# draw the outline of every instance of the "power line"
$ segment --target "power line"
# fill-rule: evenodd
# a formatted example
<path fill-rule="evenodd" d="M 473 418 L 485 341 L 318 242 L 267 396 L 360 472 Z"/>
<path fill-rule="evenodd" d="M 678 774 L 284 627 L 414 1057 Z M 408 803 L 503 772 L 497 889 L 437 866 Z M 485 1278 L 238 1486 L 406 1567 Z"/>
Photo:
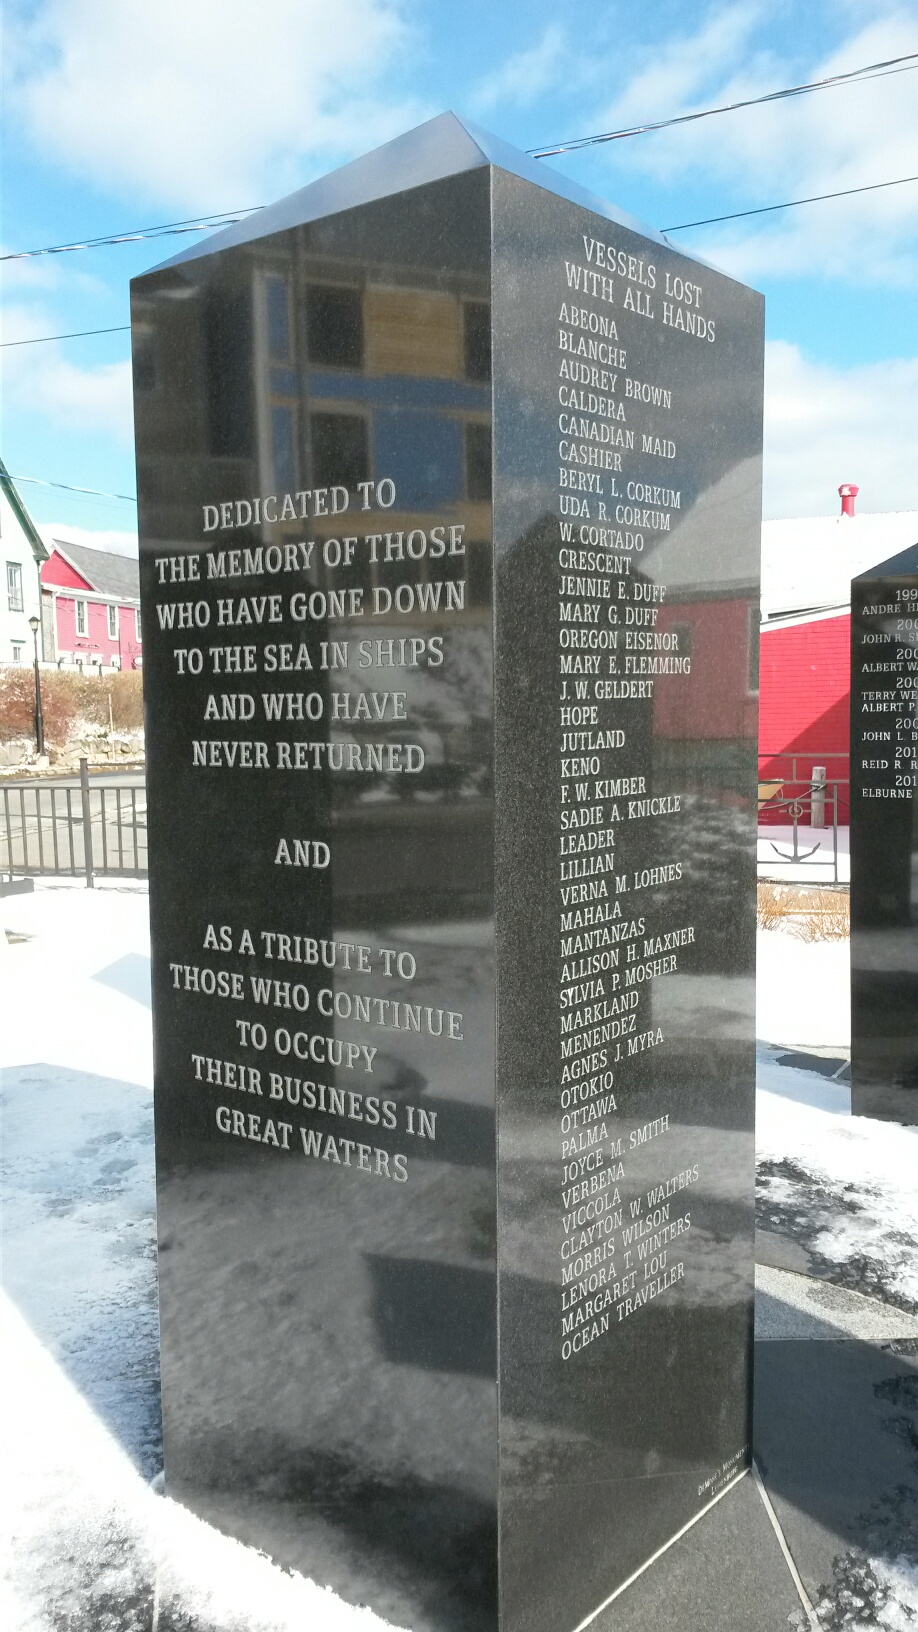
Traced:
<path fill-rule="evenodd" d="M 114 333 L 119 332 L 127 332 L 130 328 L 130 324 L 112 327 L 95 329 L 86 331 L 71 331 L 67 333 L 47 336 L 32 337 L 15 341 L 0 342 L 0 349 L 10 347 L 64 340 L 75 338 Z"/>
<path fill-rule="evenodd" d="M 918 181 L 918 175 L 871 184 L 864 185 L 750 209 L 668 226 L 659 229 L 664 235 L 697 227 L 751 217 L 829 200 L 881 190 Z M 67 334 L 35 337 L 17 341 L 0 343 L 0 347 L 19 346 L 94 335 L 129 331 L 130 324 L 115 327 L 84 331 L 73 331 Z"/>
<path fill-rule="evenodd" d="M 111 245 L 215 228 L 237 222 L 246 215 L 261 210 L 262 205 L 242 208 L 235 213 L 223 212 L 213 216 L 200 216 L 182 221 L 164 224 L 150 228 L 135 229 L 117 234 L 0 255 L 0 262 L 97 248 Z"/>
<path fill-rule="evenodd" d="M 138 503 L 136 496 L 116 494 L 104 491 L 74 486 L 65 483 L 48 481 L 37 478 L 21 476 L 15 476 L 10 479 L 16 482 L 28 483 L 75 493 L 118 500 L 134 504 Z"/>
<path fill-rule="evenodd" d="M 659 229 L 664 234 L 709 224 L 724 222 L 796 207 L 816 202 L 884 189 L 918 181 L 918 175 L 899 179 L 857 187 L 753 209 L 727 214 Z"/>
<path fill-rule="evenodd" d="M 720 114 L 841 85 L 908 71 L 918 66 L 918 52 L 872 64 L 841 74 L 772 92 L 762 96 L 641 125 L 581 138 L 547 147 L 527 150 L 531 157 L 543 158 L 605 142 L 645 134 Z M 209 229 L 235 223 L 265 206 L 253 206 L 210 216 L 200 216 L 166 224 L 62 244 L 0 255 L 0 262 L 84 250 Z"/>
<path fill-rule="evenodd" d="M 868 65 L 846 73 L 768 93 L 761 96 L 636 126 L 574 139 L 549 147 L 526 150 L 530 157 L 544 158 L 602 143 L 649 133 L 724 113 L 805 94 L 855 81 L 860 81 L 913 70 L 918 64 L 918 52 Z M 909 67 L 896 66 L 908 63 Z"/>

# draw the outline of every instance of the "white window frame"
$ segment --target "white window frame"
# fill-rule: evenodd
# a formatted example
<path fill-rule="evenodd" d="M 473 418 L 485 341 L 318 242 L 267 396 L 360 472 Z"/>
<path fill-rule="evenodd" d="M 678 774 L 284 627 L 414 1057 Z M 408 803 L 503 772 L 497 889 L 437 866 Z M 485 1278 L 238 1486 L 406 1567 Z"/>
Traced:
<path fill-rule="evenodd" d="M 25 649 L 25 643 L 21 642 L 12 642 L 12 661 L 14 665 L 23 665 L 23 656 Z"/>
<path fill-rule="evenodd" d="M 136 639 L 138 644 L 142 644 L 141 610 L 138 605 L 135 609 L 135 625 Z"/>
<path fill-rule="evenodd" d="M 75 598 L 75 632 L 77 636 L 85 638 L 88 633 L 88 614 L 87 603 L 85 599 Z"/>
<path fill-rule="evenodd" d="M 119 618 L 118 614 L 119 610 L 116 604 L 109 604 L 107 608 L 108 630 L 108 635 L 110 640 L 117 640 L 119 635 Z"/>
<path fill-rule="evenodd" d="M 22 568 L 21 562 L 7 561 L 6 565 L 8 610 L 14 611 L 24 611 Z"/>

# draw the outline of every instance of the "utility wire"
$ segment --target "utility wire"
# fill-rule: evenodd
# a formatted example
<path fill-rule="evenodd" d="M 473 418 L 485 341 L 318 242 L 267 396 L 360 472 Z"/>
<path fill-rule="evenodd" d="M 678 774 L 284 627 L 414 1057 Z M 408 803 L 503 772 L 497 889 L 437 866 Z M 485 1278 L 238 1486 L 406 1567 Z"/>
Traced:
<path fill-rule="evenodd" d="M 658 229 L 664 234 L 688 230 L 692 228 L 747 218 L 824 201 L 885 189 L 918 182 L 918 175 L 864 185 L 755 208 L 668 226 Z M 22 340 L 0 343 L 0 347 L 28 345 L 95 335 L 129 331 L 130 324 L 108 328 L 84 331 L 74 331 L 68 334 L 34 337 Z"/>
<path fill-rule="evenodd" d="M 74 486 L 65 483 L 48 481 L 37 478 L 21 476 L 15 476 L 10 479 L 16 482 L 29 483 L 76 493 L 118 500 L 134 504 L 138 503 L 136 496 L 116 494 L 104 491 Z"/>
<path fill-rule="evenodd" d="M 779 90 L 762 96 L 641 125 L 581 138 L 547 147 L 527 150 L 531 157 L 542 158 L 613 140 L 627 138 L 695 121 L 712 116 L 840 85 L 907 71 L 918 66 L 918 51 L 820 80 Z M 203 216 L 117 234 L 0 255 L 0 262 L 89 249 L 196 231 L 232 224 L 265 206 L 253 206 L 212 216 Z"/>
<path fill-rule="evenodd" d="M 649 133 L 713 116 L 841 85 L 913 70 L 918 65 L 916 53 L 868 65 L 856 70 L 765 94 L 761 96 L 636 126 L 574 139 L 548 147 L 526 150 L 530 157 L 544 158 L 602 143 Z M 898 64 L 909 64 L 905 68 Z"/>
<path fill-rule="evenodd" d="M 130 324 L 112 327 L 95 329 L 86 331 L 71 331 L 67 333 L 47 336 L 32 337 L 15 341 L 0 342 L 0 349 L 10 347 L 64 340 L 68 339 L 121 332 L 127 332 L 130 328 Z"/>
<path fill-rule="evenodd" d="M 918 181 L 918 175 L 862 186 L 786 202 L 728 214 L 659 229 L 665 234 L 705 225 L 719 223 L 801 206 L 806 204 L 889 188 Z"/>
<path fill-rule="evenodd" d="M 235 223 L 247 215 L 260 210 L 264 206 L 251 206 L 240 210 L 235 213 L 223 212 L 213 216 L 200 216 L 182 221 L 95 238 L 0 255 L 0 262 L 90 249 L 123 243 L 215 228 Z"/>

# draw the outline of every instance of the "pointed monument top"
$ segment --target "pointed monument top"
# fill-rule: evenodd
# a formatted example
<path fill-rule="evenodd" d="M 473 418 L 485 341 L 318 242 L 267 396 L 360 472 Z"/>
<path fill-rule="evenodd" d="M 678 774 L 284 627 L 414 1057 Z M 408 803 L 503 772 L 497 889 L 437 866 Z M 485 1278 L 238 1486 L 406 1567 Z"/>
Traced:
<path fill-rule="evenodd" d="M 918 575 L 918 542 L 884 561 L 875 565 L 856 575 L 853 582 L 860 582 L 873 579 L 882 579 L 893 577 Z"/>
<path fill-rule="evenodd" d="M 151 270 L 158 271 L 183 264 L 213 252 L 231 248 L 429 183 L 490 164 L 516 175 L 662 245 L 673 247 L 657 230 L 619 210 L 545 164 L 451 112 L 446 112 L 314 181 L 297 191 L 191 246 Z"/>

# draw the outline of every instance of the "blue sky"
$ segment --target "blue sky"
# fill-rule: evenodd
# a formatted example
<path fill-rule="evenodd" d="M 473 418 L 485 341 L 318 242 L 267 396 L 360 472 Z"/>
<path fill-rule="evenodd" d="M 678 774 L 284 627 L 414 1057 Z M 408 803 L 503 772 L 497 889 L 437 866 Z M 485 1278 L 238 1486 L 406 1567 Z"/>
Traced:
<path fill-rule="evenodd" d="M 918 0 L 749 0 L 689 7 L 674 0 L 568 0 L 562 9 L 543 0 L 466 0 L 462 7 L 434 0 L 159 0 L 7 0 L 4 41 L 6 121 L 2 249 L 8 252 L 269 201 L 449 106 L 523 148 L 682 113 L 918 51 Z M 817 514 L 835 510 L 838 482 L 859 481 L 862 509 L 918 509 L 918 183 L 680 235 L 677 240 L 763 290 L 767 298 L 766 515 Z M 918 173 L 918 70 L 546 160 L 656 227 Z M 130 495 L 134 489 L 127 334 L 5 349 L 0 451 L 12 474 Z M 127 323 L 129 280 L 188 241 L 171 239 L 4 264 L 4 341 Z M 38 522 L 130 535 L 136 521 L 132 506 L 23 482 L 22 490 Z"/>

